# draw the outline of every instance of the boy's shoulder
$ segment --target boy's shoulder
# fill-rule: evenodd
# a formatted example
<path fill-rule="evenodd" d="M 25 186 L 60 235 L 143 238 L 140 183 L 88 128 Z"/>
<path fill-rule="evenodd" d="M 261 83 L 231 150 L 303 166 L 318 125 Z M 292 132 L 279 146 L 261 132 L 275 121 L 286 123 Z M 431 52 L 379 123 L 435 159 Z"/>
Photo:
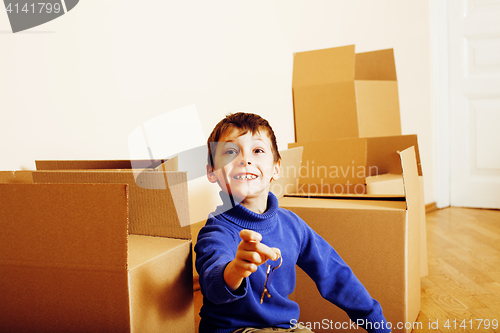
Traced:
<path fill-rule="evenodd" d="M 278 210 L 278 214 L 283 217 L 296 220 L 300 222 L 304 222 L 301 217 L 294 212 L 291 211 L 285 208 L 279 207 Z"/>

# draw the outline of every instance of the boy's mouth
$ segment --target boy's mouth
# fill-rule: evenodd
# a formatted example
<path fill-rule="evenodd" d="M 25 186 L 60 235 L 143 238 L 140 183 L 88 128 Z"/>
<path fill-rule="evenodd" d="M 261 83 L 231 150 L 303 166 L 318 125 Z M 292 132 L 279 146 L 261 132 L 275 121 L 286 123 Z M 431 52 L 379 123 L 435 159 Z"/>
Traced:
<path fill-rule="evenodd" d="M 249 174 L 245 173 L 246 174 L 238 174 L 232 177 L 233 179 L 243 181 L 252 180 L 258 178 L 258 176 L 253 174 Z"/>

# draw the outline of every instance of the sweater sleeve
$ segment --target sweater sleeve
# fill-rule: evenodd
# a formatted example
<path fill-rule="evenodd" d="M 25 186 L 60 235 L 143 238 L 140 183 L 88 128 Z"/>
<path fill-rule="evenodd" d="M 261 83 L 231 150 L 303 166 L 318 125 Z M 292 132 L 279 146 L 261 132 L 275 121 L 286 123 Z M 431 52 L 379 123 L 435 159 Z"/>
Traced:
<path fill-rule="evenodd" d="M 297 264 L 313 279 L 322 297 L 334 304 L 345 311 L 353 322 L 364 328 L 369 332 L 378 333 L 392 331 L 387 326 L 387 322 L 384 318 L 380 304 L 372 298 L 364 286 L 353 273 L 351 269 L 341 258 L 329 243 L 327 242 L 306 224 L 303 224 L 304 236 Z"/>
<path fill-rule="evenodd" d="M 232 234 L 227 230 L 220 226 L 207 225 L 200 231 L 195 249 L 196 257 L 195 265 L 200 278 L 199 280 L 202 293 L 211 302 L 215 304 L 221 304 L 231 302 L 241 298 L 246 295 L 248 288 L 248 278 L 244 279 L 242 285 L 234 292 L 228 289 L 224 279 L 224 270 L 228 263 L 234 259 L 235 255 L 235 250 L 238 246 Z"/>

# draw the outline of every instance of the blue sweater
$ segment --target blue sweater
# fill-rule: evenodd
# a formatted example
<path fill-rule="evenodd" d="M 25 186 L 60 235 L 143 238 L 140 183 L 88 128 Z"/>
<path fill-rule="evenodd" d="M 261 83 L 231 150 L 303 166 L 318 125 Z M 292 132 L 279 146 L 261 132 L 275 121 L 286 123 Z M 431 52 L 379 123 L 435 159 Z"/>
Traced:
<path fill-rule="evenodd" d="M 295 214 L 278 206 L 278 200 L 273 194 L 269 193 L 266 212 L 259 215 L 238 204 L 233 209 L 227 195 L 221 192 L 223 204 L 210 214 L 204 227 L 200 231 L 195 249 L 196 255 L 196 268 L 199 274 L 201 290 L 204 297 L 201 312 L 200 333 L 214 332 L 221 333 L 231 332 L 242 327 L 274 327 L 289 328 L 299 320 L 299 305 L 288 298 L 295 288 L 295 264 L 301 267 L 315 282 L 322 296 L 345 311 L 355 323 L 360 318 L 363 322 L 380 323 L 387 323 L 378 302 L 372 298 L 347 265 L 329 244 L 315 232 L 300 218 Z M 272 298 L 265 297 L 262 305 L 260 301 L 266 276 L 266 265 L 259 266 L 257 271 L 245 279 L 238 290 L 231 292 L 226 286 L 223 275 L 226 265 L 235 258 L 236 251 L 240 241 L 239 232 L 244 229 L 250 229 L 262 234 L 262 243 L 281 250 L 283 261 L 282 266 L 275 271 L 272 283 L 268 288 Z M 389 332 L 389 329 L 369 330 L 369 332 Z M 374 328 L 380 325 L 369 325 Z"/>

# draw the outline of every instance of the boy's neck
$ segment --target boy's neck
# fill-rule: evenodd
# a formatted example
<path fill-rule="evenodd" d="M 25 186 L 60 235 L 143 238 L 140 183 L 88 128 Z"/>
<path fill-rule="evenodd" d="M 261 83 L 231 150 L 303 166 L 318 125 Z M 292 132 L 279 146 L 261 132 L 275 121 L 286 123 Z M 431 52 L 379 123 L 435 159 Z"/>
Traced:
<path fill-rule="evenodd" d="M 246 198 L 242 201 L 239 203 L 242 205 L 246 208 L 255 213 L 259 214 L 263 214 L 267 209 L 268 192 L 265 192 L 265 197 L 264 194 L 254 198 Z"/>

